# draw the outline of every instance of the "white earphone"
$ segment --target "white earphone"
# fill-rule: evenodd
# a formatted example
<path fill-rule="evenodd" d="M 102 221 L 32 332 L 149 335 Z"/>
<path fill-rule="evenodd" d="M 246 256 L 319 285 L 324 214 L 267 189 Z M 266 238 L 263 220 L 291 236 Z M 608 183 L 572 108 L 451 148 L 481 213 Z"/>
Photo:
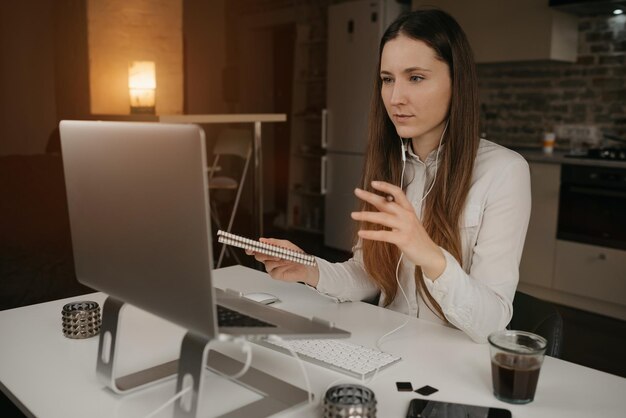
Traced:
<path fill-rule="evenodd" d="M 437 177 L 439 159 L 439 155 L 442 143 L 443 138 L 447 130 L 449 122 L 449 119 L 446 120 L 445 126 L 440 138 L 437 150 L 435 165 L 435 171 L 433 180 L 429 188 L 420 200 L 420 204 L 424 200 L 431 191 L 436 181 Z M 406 145 L 401 136 L 400 138 L 401 146 L 402 170 L 400 185 L 400 188 L 403 189 L 403 182 L 406 163 L 406 154 L 408 151 L 408 142 Z"/>
<path fill-rule="evenodd" d="M 407 161 L 406 160 L 407 147 L 404 142 L 404 141 L 400 136 L 401 146 L 401 156 L 403 164 Z"/>

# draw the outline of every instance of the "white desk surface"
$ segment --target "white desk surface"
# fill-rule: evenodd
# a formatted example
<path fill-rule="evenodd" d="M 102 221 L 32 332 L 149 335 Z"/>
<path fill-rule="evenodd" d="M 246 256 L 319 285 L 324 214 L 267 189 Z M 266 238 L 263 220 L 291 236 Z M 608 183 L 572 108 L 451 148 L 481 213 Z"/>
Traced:
<path fill-rule="evenodd" d="M 526 405 L 511 405 L 499 401 L 493 397 L 488 346 L 474 343 L 460 331 L 417 319 L 411 319 L 407 326 L 383 342 L 383 349 L 402 356 L 402 361 L 381 372 L 369 386 L 375 393 L 378 403 L 378 416 L 384 418 L 404 418 L 410 399 L 421 396 L 411 392 L 396 392 L 395 381 L 410 381 L 415 389 L 428 384 L 439 389 L 430 399 L 499 407 L 511 410 L 514 417 L 623 417 L 626 406 L 626 379 L 553 358 L 547 357 L 541 371 L 535 401 Z M 97 380 L 95 370 L 98 339 L 76 340 L 66 339 L 61 332 L 61 308 L 68 301 L 94 300 L 102 304 L 105 294 L 96 293 L 0 312 L 0 388 L 38 417 L 120 417 L 143 416 L 159 406 L 174 394 L 174 379 L 139 392 L 120 396 L 103 387 Z M 374 347 L 379 336 L 403 323 L 407 316 L 360 302 L 338 304 L 301 285 L 273 281 L 264 273 L 238 266 L 215 270 L 214 278 L 216 287 L 237 289 L 244 292 L 265 291 L 277 295 L 282 301 L 276 307 L 308 316 L 318 316 L 352 332 L 351 342 Z M 122 314 L 118 374 L 124 374 L 176 358 L 184 329 L 131 306 L 127 306 Z M 209 416 L 219 415 L 255 399 L 256 395 L 208 372 L 202 409 Z M 305 389 L 304 380 L 295 359 L 253 344 L 253 366 L 283 379 Z M 328 386 L 334 382 L 357 382 L 338 373 L 306 363 L 316 400 L 321 399 Z M 322 416 L 318 402 L 283 413 L 280 417 L 313 417 Z M 237 349 L 224 345 L 221 351 L 244 359 Z M 170 408 L 158 416 L 171 416 Z"/>

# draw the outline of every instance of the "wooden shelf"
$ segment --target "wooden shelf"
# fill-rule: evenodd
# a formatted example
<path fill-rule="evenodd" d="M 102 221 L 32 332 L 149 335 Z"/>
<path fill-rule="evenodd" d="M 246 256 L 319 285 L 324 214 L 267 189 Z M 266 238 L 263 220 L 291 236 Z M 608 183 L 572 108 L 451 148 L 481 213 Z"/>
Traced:
<path fill-rule="evenodd" d="M 324 121 L 323 110 L 324 112 L 326 75 L 325 50 L 327 41 L 322 32 L 312 35 L 310 23 L 296 23 L 297 34 L 295 42 L 294 61 L 292 85 L 291 130 L 289 160 L 289 187 L 287 191 L 287 226 L 289 230 L 322 235 L 324 228 L 324 201 L 325 195 L 321 193 L 320 186 L 326 151 L 322 146 Z"/>

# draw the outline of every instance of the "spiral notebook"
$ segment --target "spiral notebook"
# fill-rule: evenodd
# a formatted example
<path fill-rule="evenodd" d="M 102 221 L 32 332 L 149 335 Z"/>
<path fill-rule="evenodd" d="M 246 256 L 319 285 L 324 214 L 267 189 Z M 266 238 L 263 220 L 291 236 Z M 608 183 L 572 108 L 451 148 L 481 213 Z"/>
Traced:
<path fill-rule="evenodd" d="M 315 257 L 306 253 L 292 250 L 282 247 L 250 239 L 230 233 L 218 229 L 218 242 L 223 244 L 261 253 L 289 261 L 295 262 L 306 265 L 315 265 Z"/>

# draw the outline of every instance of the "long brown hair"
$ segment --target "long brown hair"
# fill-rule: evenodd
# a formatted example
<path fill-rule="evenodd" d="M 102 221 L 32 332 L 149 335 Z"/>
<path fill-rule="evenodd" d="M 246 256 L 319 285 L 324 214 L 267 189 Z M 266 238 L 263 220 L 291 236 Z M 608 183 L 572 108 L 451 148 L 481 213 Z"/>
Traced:
<path fill-rule="evenodd" d="M 473 168 L 479 141 L 479 122 L 478 85 L 473 55 L 465 34 L 456 21 L 445 12 L 435 9 L 411 11 L 402 15 L 388 27 L 380 42 L 378 68 L 384 45 L 401 34 L 426 43 L 435 51 L 437 58 L 448 64 L 451 80 L 451 100 L 448 115 L 449 124 L 444 139 L 445 146 L 441 150 L 437 176 L 431 192 L 425 199 L 422 222 L 432 240 L 447 251 L 461 264 L 462 256 L 459 223 L 471 183 Z M 365 189 L 373 192 L 371 181 L 380 179 L 399 186 L 402 169 L 400 141 L 395 128 L 386 111 L 380 94 L 382 83 L 377 73 L 370 111 L 368 141 L 362 184 Z M 399 289 L 394 275 L 401 251 L 394 245 L 380 241 L 363 240 L 362 246 L 365 268 L 369 275 L 385 294 L 384 305 L 389 305 Z M 425 288 L 421 267 L 417 266 L 415 270 L 415 278 L 418 290 L 436 310 L 439 316 L 445 320 L 442 309 Z M 360 227 L 364 229 L 384 229 L 379 225 L 364 222 Z M 376 211 L 370 204 L 364 203 L 363 210 Z"/>

